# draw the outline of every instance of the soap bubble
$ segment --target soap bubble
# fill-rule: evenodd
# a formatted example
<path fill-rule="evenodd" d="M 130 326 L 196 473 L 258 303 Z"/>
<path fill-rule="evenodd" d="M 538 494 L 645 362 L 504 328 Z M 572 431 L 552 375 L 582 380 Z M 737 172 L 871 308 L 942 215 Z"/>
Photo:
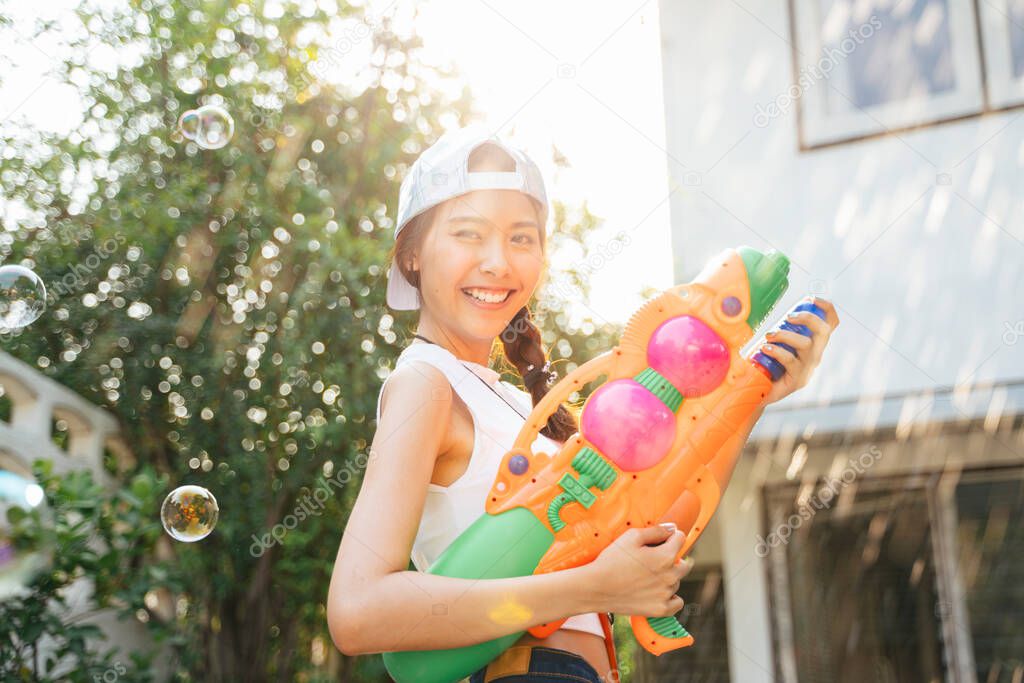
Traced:
<path fill-rule="evenodd" d="M 46 300 L 46 289 L 40 277 L 30 269 L 17 265 L 0 266 L 0 332 L 9 332 L 18 330 L 30 324 L 39 318 L 45 308 Z"/>
<path fill-rule="evenodd" d="M 233 119 L 224 108 L 213 105 L 208 105 L 196 110 L 199 117 L 199 125 L 195 140 L 196 144 L 205 149 L 218 149 L 224 147 L 233 135 L 234 125 Z"/>
<path fill-rule="evenodd" d="M 178 541 L 193 542 L 201 540 L 210 534 L 216 525 L 219 514 L 219 508 L 216 500 L 212 493 L 203 487 L 195 485 L 186 485 L 177 488 L 170 492 L 163 502 L 161 509 L 161 521 L 166 532 Z"/>
<path fill-rule="evenodd" d="M 181 135 L 187 139 L 194 141 L 199 147 L 210 150 L 224 147 L 233 135 L 234 125 L 233 119 L 227 111 L 218 105 L 205 105 L 197 109 L 185 111 L 179 119 L 178 126 Z"/>
<path fill-rule="evenodd" d="M 183 137 L 190 140 L 194 140 L 198 129 L 199 119 L 198 113 L 194 110 L 188 110 L 182 114 L 178 121 L 178 128 Z"/>
<path fill-rule="evenodd" d="M 0 600 L 25 592 L 33 577 L 51 566 L 53 558 L 53 535 L 47 532 L 52 526 L 52 514 L 45 504 L 43 489 L 30 478 L 23 477 L 9 471 L 0 470 Z"/>

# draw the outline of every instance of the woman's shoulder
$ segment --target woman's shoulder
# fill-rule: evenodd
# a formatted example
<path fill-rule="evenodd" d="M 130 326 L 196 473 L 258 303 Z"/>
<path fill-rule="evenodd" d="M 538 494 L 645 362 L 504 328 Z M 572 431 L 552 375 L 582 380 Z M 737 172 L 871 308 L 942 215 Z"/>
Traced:
<path fill-rule="evenodd" d="M 388 376 L 384 383 L 384 387 L 391 387 L 394 391 L 396 386 L 403 390 L 421 390 L 425 388 L 442 389 L 452 389 L 447 376 L 442 369 L 427 361 L 419 358 L 412 358 L 398 366 Z"/>
<path fill-rule="evenodd" d="M 460 375 L 461 366 L 450 352 L 433 344 L 421 344 L 417 343 L 409 345 L 402 350 L 395 362 L 395 373 L 399 369 L 411 365 L 415 365 L 419 367 L 430 366 L 441 375 L 447 377 L 449 384 Z"/>
<path fill-rule="evenodd" d="M 392 405 L 394 399 L 403 404 L 414 407 L 427 403 L 440 407 L 440 404 L 451 404 L 452 388 L 446 375 L 440 368 L 420 359 L 411 359 L 396 368 L 384 381 L 378 403 L 378 414 L 383 415 L 386 406 Z"/>

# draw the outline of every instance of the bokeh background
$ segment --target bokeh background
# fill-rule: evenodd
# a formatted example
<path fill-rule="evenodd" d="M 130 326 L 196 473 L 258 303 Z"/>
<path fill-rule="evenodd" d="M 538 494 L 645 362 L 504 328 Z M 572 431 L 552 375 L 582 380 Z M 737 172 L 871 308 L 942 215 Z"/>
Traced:
<path fill-rule="evenodd" d="M 548 275 L 534 309 L 560 375 L 614 344 L 630 313 L 655 291 L 692 278 L 720 249 L 741 244 L 782 250 L 793 259 L 786 309 L 810 292 L 835 301 L 842 323 L 810 385 L 767 410 L 753 433 L 717 515 L 693 553 L 698 565 L 679 588 L 696 645 L 655 659 L 636 646 L 624 618 L 615 624 L 624 681 L 1024 681 L 1024 530 L 1024 344 L 1024 175 L 1024 1 L 1013 0 L 731 0 L 724 2 L 549 3 L 134 0 L 26 3 L 0 1 L 0 265 L 29 267 L 47 288 L 39 320 L 0 333 L 0 550 L 0 679 L 32 681 L 388 681 L 379 656 L 343 657 L 330 642 L 324 606 L 331 569 L 373 436 L 377 391 L 411 334 L 416 317 L 384 306 L 385 274 L 400 181 L 409 164 L 447 128 L 478 121 L 527 149 L 543 169 L 552 201 Z M 194 544 L 175 541 L 161 528 L 160 504 L 172 489 L 189 483 L 207 488 L 220 504 L 215 530 Z M 205 104 L 224 108 L 235 126 L 226 146 L 206 150 L 177 130 L 182 113 Z"/>

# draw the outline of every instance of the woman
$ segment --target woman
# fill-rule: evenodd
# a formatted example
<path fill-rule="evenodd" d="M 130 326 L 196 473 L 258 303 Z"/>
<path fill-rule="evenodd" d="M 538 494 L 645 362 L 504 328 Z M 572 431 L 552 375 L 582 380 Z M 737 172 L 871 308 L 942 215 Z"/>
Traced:
<path fill-rule="evenodd" d="M 335 645 L 346 654 L 457 648 L 482 642 L 568 617 L 560 629 L 541 641 L 525 632 L 513 648 L 471 677 L 471 683 L 581 680 L 590 682 L 618 680 L 606 613 L 651 616 L 675 615 L 684 604 L 675 592 L 693 562 L 674 560 L 686 536 L 670 524 L 630 530 L 587 565 L 544 575 L 474 581 L 423 573 L 451 541 L 484 512 L 484 501 L 503 455 L 509 450 L 533 406 L 544 396 L 554 378 L 528 307 L 544 273 L 548 205 L 541 174 L 528 156 L 493 137 L 480 125 L 446 133 L 413 164 L 402 184 L 386 301 L 394 310 L 421 310 L 414 340 L 404 349 L 379 395 L 376 432 L 362 486 L 339 547 L 328 598 L 328 623 Z M 811 338 L 780 330 L 774 338 L 797 348 L 800 358 L 770 345 L 763 350 L 785 365 L 788 375 L 773 387 L 769 403 L 806 384 L 838 319 L 828 302 L 817 301 L 829 314 L 828 324 L 810 315 L 794 320 L 812 328 Z M 550 418 L 532 448 L 553 453 L 579 429 L 575 417 L 562 405 Z M 505 359 L 520 373 L 529 394 L 504 381 L 490 367 L 495 340 L 501 338 Z M 718 477 L 724 484 L 758 414 L 723 449 Z M 683 529 L 694 520 L 692 505 L 672 519 Z M 418 571 L 406 571 L 411 558 Z"/>

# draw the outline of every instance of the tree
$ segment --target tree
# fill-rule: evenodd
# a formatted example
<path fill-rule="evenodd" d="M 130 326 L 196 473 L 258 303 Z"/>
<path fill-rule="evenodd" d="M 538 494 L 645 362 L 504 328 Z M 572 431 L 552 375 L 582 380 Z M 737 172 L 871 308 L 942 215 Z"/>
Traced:
<path fill-rule="evenodd" d="M 106 592 L 120 595 L 125 614 L 147 614 L 147 627 L 171 644 L 177 657 L 175 680 L 322 680 L 325 659 L 330 679 L 385 680 L 379 657 L 349 661 L 334 650 L 326 629 L 325 602 L 331 567 L 373 434 L 377 390 L 405 341 L 396 330 L 414 318 L 393 317 L 384 305 L 385 263 L 400 178 L 410 162 L 441 133 L 440 122 L 473 119 L 468 91 L 452 102 L 439 85 L 453 74 L 421 63 L 417 36 L 400 34 L 389 16 L 370 17 L 359 7 L 307 1 L 232 3 L 191 0 L 134 0 L 127 7 L 83 4 L 76 13 L 82 29 L 57 73 L 81 92 L 85 121 L 66 140 L 7 124 L 0 131 L 9 153 L 0 156 L 0 194 L 21 212 L 0 248 L 0 259 L 33 267 L 49 286 L 49 309 L 39 321 L 5 341 L 5 349 L 115 414 L 137 463 L 116 474 L 153 482 L 152 503 L 180 484 L 195 483 L 213 491 L 222 511 L 216 531 L 198 544 L 172 544 L 170 561 L 157 560 L 160 532 L 136 538 L 134 576 L 110 576 Z M 222 105 L 234 119 L 234 136 L 223 149 L 206 150 L 174 133 L 180 114 L 204 104 Z M 602 326 L 599 336 L 561 328 L 552 316 L 544 326 L 554 348 L 563 338 L 581 363 L 616 332 Z M 165 623 L 143 598 L 153 588 L 168 589 L 178 610 Z M 361 50 L 370 58 L 349 87 L 320 78 L 350 63 Z M 94 51 L 117 57 L 117 66 L 105 71 L 88 56 Z"/>
<path fill-rule="evenodd" d="M 168 477 L 157 478 L 150 468 L 144 468 L 114 492 L 95 481 L 90 471 L 83 470 L 60 476 L 53 473 L 50 462 L 39 460 L 32 469 L 44 492 L 50 519 L 43 521 L 40 508 L 27 513 L 14 506 L 6 512 L 17 546 L 49 550 L 51 565 L 31 582 L 31 591 L 5 598 L 0 608 L 0 681 L 66 681 L 90 683 L 96 680 L 152 681 L 153 653 L 119 652 L 117 647 L 104 648 L 96 643 L 101 634 L 97 626 L 86 622 L 86 617 L 108 609 L 116 610 L 122 617 L 134 619 L 136 610 L 143 609 L 146 594 L 156 586 L 169 586 L 179 591 L 187 587 L 171 578 L 166 567 L 152 561 L 149 553 L 162 531 L 151 511 L 160 502 L 157 496 Z M 90 581 L 94 589 L 91 598 L 93 608 L 71 618 L 65 590 L 80 578 Z M 173 624 L 153 624 L 153 634 L 158 640 L 178 638 Z"/>

